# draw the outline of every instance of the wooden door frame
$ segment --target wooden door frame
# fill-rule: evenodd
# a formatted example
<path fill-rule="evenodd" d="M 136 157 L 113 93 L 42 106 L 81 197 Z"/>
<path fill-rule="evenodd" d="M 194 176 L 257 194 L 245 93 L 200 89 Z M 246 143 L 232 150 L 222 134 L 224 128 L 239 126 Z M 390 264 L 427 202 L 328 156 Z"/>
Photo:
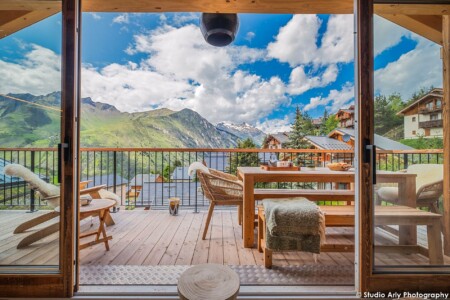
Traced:
<path fill-rule="evenodd" d="M 450 274 L 428 274 L 424 273 L 408 274 L 374 274 L 373 269 L 374 264 L 373 231 L 373 174 L 372 166 L 363 160 L 366 151 L 365 144 L 373 144 L 374 131 L 374 91 L 373 10 L 373 0 L 355 0 L 355 21 L 357 29 L 356 43 L 355 82 L 356 96 L 355 100 L 358 119 L 356 127 L 358 139 L 356 151 L 357 161 L 357 176 L 359 184 L 358 191 L 359 203 L 358 212 L 358 245 L 359 245 L 357 274 L 359 274 L 357 285 L 358 289 L 361 293 L 367 292 L 418 291 L 423 292 L 450 291 Z M 444 45 L 443 49 L 444 69 L 444 100 L 443 104 L 444 132 L 444 167 L 449 173 L 450 167 L 450 93 L 449 85 L 450 77 L 450 67 L 448 67 L 450 60 L 450 16 L 445 16 L 444 21 Z M 444 189 L 444 197 L 450 197 L 450 175 L 445 173 L 444 178 L 446 189 Z"/>
<path fill-rule="evenodd" d="M 78 98 L 78 47 L 77 43 L 78 35 L 77 29 L 78 23 L 78 0 L 62 0 L 62 54 L 61 69 L 62 83 L 61 106 L 62 110 L 61 127 L 61 142 L 70 145 L 62 157 L 61 196 L 60 237 L 59 246 L 59 268 L 34 268 L 33 274 L 23 274 L 24 268 L 21 273 L 13 274 L 0 274 L 0 297 L 73 297 L 74 271 L 74 195 L 77 191 L 78 173 L 76 157 L 78 145 L 75 141 L 77 137 L 76 117 Z"/>

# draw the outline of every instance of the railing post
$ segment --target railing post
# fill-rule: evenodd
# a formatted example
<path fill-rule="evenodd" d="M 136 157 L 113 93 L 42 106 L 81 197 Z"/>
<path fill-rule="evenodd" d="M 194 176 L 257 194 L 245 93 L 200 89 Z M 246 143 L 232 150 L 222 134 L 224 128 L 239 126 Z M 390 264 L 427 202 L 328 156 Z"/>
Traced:
<path fill-rule="evenodd" d="M 35 212 L 37 211 L 35 207 L 35 193 L 34 189 L 31 189 L 30 192 L 30 213 Z M 31 152 L 31 165 L 30 169 L 34 174 L 35 168 L 35 152 L 33 149 Z"/>
<path fill-rule="evenodd" d="M 403 155 L 403 163 L 404 161 L 403 166 L 404 167 L 402 168 L 407 169 L 409 164 L 408 158 L 408 154 L 406 153 L 404 154 Z"/>
<path fill-rule="evenodd" d="M 113 192 L 116 193 L 117 175 L 117 152 L 115 151 L 113 151 Z"/>

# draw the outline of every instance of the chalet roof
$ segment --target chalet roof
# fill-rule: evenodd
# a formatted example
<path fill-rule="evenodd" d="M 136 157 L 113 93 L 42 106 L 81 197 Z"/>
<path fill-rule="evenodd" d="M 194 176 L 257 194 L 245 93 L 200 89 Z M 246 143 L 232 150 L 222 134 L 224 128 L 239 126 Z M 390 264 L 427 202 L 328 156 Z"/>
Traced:
<path fill-rule="evenodd" d="M 82 179 L 82 181 L 87 180 L 92 181 L 88 183 L 87 187 L 91 187 L 105 184 L 108 186 L 114 186 L 114 174 L 110 173 L 112 174 L 101 175 L 91 176 L 85 179 Z M 115 176 L 116 185 L 120 185 L 129 183 L 125 179 L 118 175 Z"/>
<path fill-rule="evenodd" d="M 289 141 L 288 133 L 287 132 L 284 132 L 280 133 L 270 134 L 269 137 L 272 137 L 277 140 L 282 144 L 283 144 Z"/>
<path fill-rule="evenodd" d="M 433 97 L 443 98 L 443 89 L 441 88 L 435 88 L 425 95 L 409 105 L 397 113 L 398 116 L 402 116 L 408 111 L 415 107 L 418 104 L 426 100 L 428 100 L 428 98 Z"/>
<path fill-rule="evenodd" d="M 191 178 L 188 173 L 188 171 L 189 167 L 176 167 L 171 176 L 171 180 L 191 180 Z"/>
<path fill-rule="evenodd" d="M 353 148 L 349 145 L 341 141 L 325 136 L 305 136 L 305 139 L 315 146 L 320 149 L 329 150 L 352 150 Z"/>
<path fill-rule="evenodd" d="M 395 141 L 377 134 L 374 134 L 374 142 L 377 148 L 384 150 L 413 150 L 415 149 L 411 147 Z M 330 137 L 335 133 L 337 132 L 343 135 L 349 135 L 351 139 L 355 140 L 354 139 L 355 135 L 355 131 L 354 129 L 346 128 L 336 128 L 336 129 L 331 132 L 330 132 L 328 136 Z"/>
<path fill-rule="evenodd" d="M 156 179 L 161 175 L 157 174 L 136 174 L 136 176 L 130 181 L 130 185 L 143 185 L 143 183 L 152 182 L 156 182 Z"/>

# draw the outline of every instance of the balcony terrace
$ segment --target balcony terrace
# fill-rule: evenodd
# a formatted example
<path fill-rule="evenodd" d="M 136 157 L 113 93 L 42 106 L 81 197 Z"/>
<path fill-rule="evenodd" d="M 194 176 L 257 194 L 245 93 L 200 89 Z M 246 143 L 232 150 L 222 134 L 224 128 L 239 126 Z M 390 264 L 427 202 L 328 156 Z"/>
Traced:
<path fill-rule="evenodd" d="M 353 161 L 353 151 L 230 149 L 94 149 L 86 148 L 81 151 L 81 171 L 83 180 L 87 180 L 89 185 L 103 185 L 121 197 L 120 211 L 111 214 L 116 224 L 105 229 L 112 238 L 109 242 L 110 251 L 106 251 L 103 244 L 92 245 L 80 250 L 80 284 L 176 284 L 176 278 L 187 266 L 204 263 L 215 263 L 231 265 L 239 274 L 243 284 L 288 284 L 303 285 L 320 284 L 353 285 L 354 254 L 350 252 L 325 252 L 319 255 L 317 263 L 310 253 L 296 252 L 279 252 L 274 254 L 274 269 L 268 270 L 263 267 L 263 255 L 255 248 L 243 248 L 242 227 L 238 225 L 236 209 L 232 207 L 215 209 L 206 240 L 202 240 L 201 235 L 205 226 L 206 212 L 209 202 L 203 195 L 199 182 L 189 177 L 184 168 L 194 161 L 202 161 L 211 167 L 227 172 L 234 172 L 238 166 L 251 162 L 255 165 L 267 161 L 273 152 L 280 156 L 288 156 L 300 162 L 322 166 L 328 162 L 345 160 Z M 47 205 L 24 184 L 9 184 L 5 183 L 0 191 L 1 200 L 0 221 L 0 265 L 53 265 L 58 263 L 58 233 L 53 234 L 23 249 L 16 249 L 20 240 L 29 233 L 13 234 L 13 230 L 21 223 L 48 212 Z M 0 156 L 3 160 L 23 164 L 50 182 L 54 182 L 57 176 L 56 159 L 56 149 L 1 149 Z M 415 151 L 377 151 L 377 169 L 395 171 L 406 169 L 410 164 L 442 163 L 442 150 L 419 150 Z M 407 265 L 425 266 L 430 263 L 426 253 L 392 253 L 378 252 L 375 258 L 378 266 Z M 327 231 L 327 243 L 337 243 L 351 246 L 354 242 L 354 227 L 329 227 Z M 376 228 L 376 244 L 387 246 L 399 243 L 398 226 L 386 226 Z M 180 214 L 172 217 L 168 211 L 168 197 L 180 197 Z M 87 218 L 80 222 L 80 233 L 99 227 L 97 218 Z M 417 227 L 418 244 L 427 249 L 426 226 L 421 225 Z M 297 183 L 270 183 L 259 185 L 263 188 L 299 188 Z M 300 187 L 318 189 L 336 189 L 337 185 L 330 183 L 320 185 L 313 183 L 303 183 Z M 166 276 L 156 278 L 150 274 L 157 268 L 165 271 Z M 319 201 L 319 205 L 345 205 L 340 201 Z M 135 185 L 143 186 L 139 193 L 131 195 L 129 191 Z M 32 232 L 58 221 L 54 219 L 36 227 Z M 444 255 L 444 264 L 450 264 L 450 257 Z"/>

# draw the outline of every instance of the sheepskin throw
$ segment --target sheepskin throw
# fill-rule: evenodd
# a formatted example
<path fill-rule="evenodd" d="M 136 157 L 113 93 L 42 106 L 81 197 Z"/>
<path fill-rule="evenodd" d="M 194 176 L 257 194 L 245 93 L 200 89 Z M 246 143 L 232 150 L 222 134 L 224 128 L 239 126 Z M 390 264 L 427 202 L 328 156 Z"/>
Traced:
<path fill-rule="evenodd" d="M 197 170 L 201 170 L 200 171 L 205 173 L 210 174 L 209 168 L 205 166 L 205 165 L 200 162 L 195 162 L 191 164 L 188 169 L 188 175 L 192 177 Z"/>
<path fill-rule="evenodd" d="M 325 218 L 319 207 L 314 203 L 304 198 L 288 198 L 284 199 L 265 199 L 263 203 L 266 219 L 266 245 L 270 250 L 304 251 L 319 254 L 321 245 L 325 242 Z"/>

